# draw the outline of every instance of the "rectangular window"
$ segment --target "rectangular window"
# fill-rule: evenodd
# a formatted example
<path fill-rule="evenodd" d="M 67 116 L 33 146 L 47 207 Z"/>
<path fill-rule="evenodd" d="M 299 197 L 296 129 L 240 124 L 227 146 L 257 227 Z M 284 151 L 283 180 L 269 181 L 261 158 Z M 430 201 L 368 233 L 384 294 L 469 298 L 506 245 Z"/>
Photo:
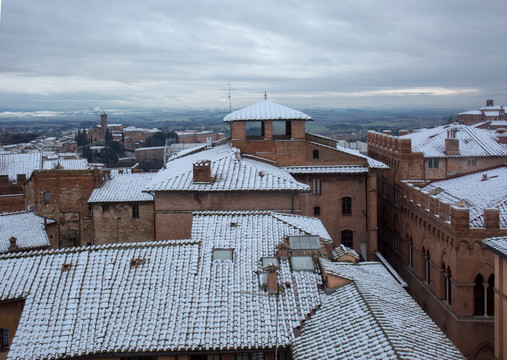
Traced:
<path fill-rule="evenodd" d="M 342 216 L 351 216 L 351 197 L 345 197 L 343 198 L 342 199 Z"/>
<path fill-rule="evenodd" d="M 468 158 L 467 161 L 467 165 L 470 166 L 476 166 L 477 164 L 477 159 L 475 158 Z"/>
<path fill-rule="evenodd" d="M 398 206 L 400 205 L 400 193 L 399 189 L 395 189 L 395 205 Z"/>
<path fill-rule="evenodd" d="M 290 236 L 289 239 L 289 245 L 291 249 L 298 250 L 319 250 L 321 249 L 320 238 L 317 236 Z"/>
<path fill-rule="evenodd" d="M 7 328 L 0 328 L 0 351 L 5 351 L 9 349 L 9 329 Z"/>
<path fill-rule="evenodd" d="M 92 217 L 92 212 L 93 208 L 92 205 L 88 205 L 88 216 L 91 217 Z"/>
<path fill-rule="evenodd" d="M 312 181 L 312 194 L 315 195 L 321 195 L 321 179 L 319 178 L 314 178 Z"/>
<path fill-rule="evenodd" d="M 110 209 L 109 204 L 102 204 L 102 210 L 103 214 L 104 212 L 108 212 Z"/>
<path fill-rule="evenodd" d="M 208 354 L 206 360 L 221 360 L 221 355 L 219 354 Z"/>
<path fill-rule="evenodd" d="M 232 261 L 233 259 L 233 249 L 213 249 L 213 261 L 218 260 L 219 260 L 226 261 L 224 260 Z"/>
<path fill-rule="evenodd" d="M 400 250 L 400 239 L 399 237 L 395 235 L 394 251 L 398 254 L 399 254 Z"/>
<path fill-rule="evenodd" d="M 428 161 L 428 168 L 434 169 L 438 169 L 439 167 L 439 159 L 437 158 L 429 158 Z"/>
<path fill-rule="evenodd" d="M 48 191 L 44 191 L 44 201 L 45 203 L 49 203 L 50 201 L 50 192 Z"/>
<path fill-rule="evenodd" d="M 321 213 L 320 208 L 321 207 L 314 207 L 314 216 L 320 216 Z"/>
<path fill-rule="evenodd" d="M 139 218 L 139 203 L 133 203 L 132 206 L 132 218 Z"/>
<path fill-rule="evenodd" d="M 383 197 L 386 198 L 387 198 L 387 188 L 388 186 L 386 182 L 384 180 L 383 185 Z"/>

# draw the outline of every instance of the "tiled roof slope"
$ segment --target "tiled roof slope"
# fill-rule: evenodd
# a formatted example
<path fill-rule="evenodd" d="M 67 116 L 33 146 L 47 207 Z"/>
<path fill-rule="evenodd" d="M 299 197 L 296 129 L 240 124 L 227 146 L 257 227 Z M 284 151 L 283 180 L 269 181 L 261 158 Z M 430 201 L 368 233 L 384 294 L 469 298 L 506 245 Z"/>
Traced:
<path fill-rule="evenodd" d="M 91 168 L 86 159 L 58 159 L 56 160 L 44 160 L 43 169 L 46 170 L 60 169 L 71 170 L 85 170 Z"/>
<path fill-rule="evenodd" d="M 426 158 L 439 157 L 478 157 L 501 156 L 507 156 L 507 145 L 498 142 L 498 134 L 492 131 L 484 129 L 479 129 L 471 126 L 456 124 L 437 127 L 432 129 L 425 129 L 409 134 L 401 136 L 400 138 L 410 138 L 412 141 L 412 152 L 422 152 Z M 447 132 L 451 129 L 457 130 L 455 138 L 459 139 L 459 155 L 447 155 L 444 153 L 445 149 L 445 138 L 447 138 Z"/>
<path fill-rule="evenodd" d="M 8 175 L 10 181 L 15 181 L 17 178 L 17 174 L 26 174 L 27 180 L 31 175 L 33 171 L 41 168 L 42 164 L 42 154 L 38 152 L 37 153 L 15 154 L 6 154 L 0 155 L 0 175 Z"/>
<path fill-rule="evenodd" d="M 126 174 L 117 174 L 105 182 L 102 187 L 94 189 L 87 203 L 116 202 L 153 201 L 153 195 L 141 191 L 148 184 L 155 175 L 154 173 L 128 173 Z"/>
<path fill-rule="evenodd" d="M 240 157 L 238 150 L 227 144 L 218 146 L 208 150 L 204 150 L 168 161 L 163 169 L 159 171 L 149 184 L 145 187 L 145 191 L 290 191 L 294 190 L 301 191 L 308 191 L 310 186 L 296 181 L 287 171 L 265 163 Z M 193 163 L 208 159 L 211 163 L 211 175 L 214 180 L 208 183 L 193 183 Z"/>
<path fill-rule="evenodd" d="M 273 120 L 302 120 L 309 121 L 313 119 L 310 116 L 302 112 L 289 108 L 266 99 L 254 104 L 233 112 L 225 116 L 223 120 L 224 122 L 239 121 L 250 121 Z"/>
<path fill-rule="evenodd" d="M 400 359 L 465 359 L 455 347 L 381 264 L 377 263 L 362 263 L 356 264 L 334 263 L 321 258 L 321 265 L 326 272 L 352 280 L 349 284 L 339 287 L 335 292 L 328 296 L 322 307 L 304 324 L 302 334 L 293 344 L 294 359 Z"/>
<path fill-rule="evenodd" d="M 0 253 L 4 253 L 8 251 L 10 243 L 9 239 L 13 236 L 17 238 L 16 243 L 20 250 L 27 250 L 35 248 L 40 248 L 50 246 L 49 238 L 45 229 L 44 218 L 36 215 L 32 212 L 17 212 L 15 213 L 8 213 L 0 214 Z M 47 219 L 47 223 L 52 223 L 55 221 Z"/>
<path fill-rule="evenodd" d="M 507 236 L 503 236 L 505 237 L 498 237 L 490 238 L 482 240 L 482 244 L 483 244 L 489 249 L 503 258 L 507 258 Z"/>
<path fill-rule="evenodd" d="M 424 187 L 423 190 L 432 194 L 440 200 L 450 203 L 452 205 L 462 202 L 466 204 L 470 210 L 470 225 L 473 227 L 483 227 L 483 213 L 486 208 L 500 208 L 500 227 L 507 228 L 507 166 L 503 166 L 498 168 L 469 175 L 462 176 L 451 179 L 433 182 Z M 483 180 L 485 175 L 488 180 Z"/>
<path fill-rule="evenodd" d="M 293 328 L 299 325 L 308 313 L 320 305 L 320 274 L 308 271 L 292 272 L 287 260 L 281 260 L 278 281 L 283 290 L 279 297 L 269 295 L 260 285 L 257 274 L 261 270 L 261 257 L 275 255 L 276 247 L 286 235 L 307 235 L 307 231 L 301 229 L 269 212 L 200 212 L 194 214 L 192 233 L 193 240 L 166 241 L 147 243 L 106 245 L 72 249 L 30 253 L 23 255 L 0 256 L 0 272 L 9 276 L 0 277 L 0 301 L 26 298 L 23 313 L 7 359 L 29 360 L 51 358 L 58 359 L 107 353 L 127 353 L 249 349 L 274 349 L 277 343 L 277 309 L 279 321 L 278 342 L 279 347 L 288 347 L 294 338 Z M 233 248 L 233 260 L 211 260 L 214 248 Z"/>

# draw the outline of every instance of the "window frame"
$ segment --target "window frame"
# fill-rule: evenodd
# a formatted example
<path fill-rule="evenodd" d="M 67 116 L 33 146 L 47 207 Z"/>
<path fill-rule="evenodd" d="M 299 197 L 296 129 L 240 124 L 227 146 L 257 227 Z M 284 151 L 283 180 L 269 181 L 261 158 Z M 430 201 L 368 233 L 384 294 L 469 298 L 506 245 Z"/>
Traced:
<path fill-rule="evenodd" d="M 0 330 L 0 352 L 6 351 L 9 350 L 10 346 L 9 328 L 7 327 L 1 327 Z"/>
<path fill-rule="evenodd" d="M 349 229 L 345 229 L 340 232 L 340 238 L 341 244 L 349 248 L 353 249 L 353 243 L 354 245 L 353 239 L 354 241 L 353 231 Z M 350 233 L 350 235 L 349 239 L 345 239 L 350 241 L 350 246 L 348 245 L 348 241 L 345 244 L 344 242 L 344 236 L 349 235 Z"/>
<path fill-rule="evenodd" d="M 342 198 L 342 216 L 352 216 L 352 197 L 348 196 Z"/>
<path fill-rule="evenodd" d="M 428 158 L 428 169 L 439 169 L 439 158 Z"/>
<path fill-rule="evenodd" d="M 313 178 L 312 181 L 312 195 L 321 195 L 321 187 L 322 183 L 320 178 Z"/>
<path fill-rule="evenodd" d="M 320 241 L 320 237 L 315 235 L 304 235 L 302 236 L 289 236 L 289 241 L 288 241 L 290 249 L 293 250 L 321 250 L 322 248 Z M 300 241 L 304 239 L 308 239 L 302 244 Z M 305 247 L 306 244 L 308 244 L 308 247 Z"/>
<path fill-rule="evenodd" d="M 133 203 L 131 204 L 132 212 L 132 218 L 137 219 L 140 217 L 140 207 L 139 203 Z"/>

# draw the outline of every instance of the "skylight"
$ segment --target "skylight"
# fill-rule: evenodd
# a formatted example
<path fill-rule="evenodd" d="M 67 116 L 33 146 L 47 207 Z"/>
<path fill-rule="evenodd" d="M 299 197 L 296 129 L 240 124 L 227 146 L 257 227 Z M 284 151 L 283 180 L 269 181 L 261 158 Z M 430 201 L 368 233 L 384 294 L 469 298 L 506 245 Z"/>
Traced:
<path fill-rule="evenodd" d="M 311 256 L 293 256 L 291 257 L 291 261 L 292 269 L 295 271 L 313 271 L 314 269 L 314 265 L 313 260 Z"/>
<path fill-rule="evenodd" d="M 319 250 L 321 249 L 320 238 L 317 236 L 290 236 L 289 239 L 289 244 L 291 249 L 296 250 Z"/>
<path fill-rule="evenodd" d="M 275 257 L 263 257 L 262 260 L 262 267 L 263 269 L 270 265 L 274 265 L 278 267 L 279 266 L 278 259 Z"/>
<path fill-rule="evenodd" d="M 227 260 L 232 261 L 233 259 L 233 249 L 213 249 L 213 261 L 218 260 L 223 260 L 221 261 Z"/>

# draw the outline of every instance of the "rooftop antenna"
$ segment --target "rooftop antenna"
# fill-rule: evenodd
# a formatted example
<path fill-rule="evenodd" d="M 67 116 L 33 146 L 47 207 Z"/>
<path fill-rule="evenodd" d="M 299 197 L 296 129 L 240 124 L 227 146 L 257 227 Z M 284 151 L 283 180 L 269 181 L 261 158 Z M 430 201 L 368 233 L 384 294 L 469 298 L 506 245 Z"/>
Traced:
<path fill-rule="evenodd" d="M 226 84 L 228 85 L 228 92 L 229 108 L 230 112 L 232 112 L 232 100 L 231 89 L 231 85 L 230 83 Z"/>
<path fill-rule="evenodd" d="M 267 100 L 267 93 L 265 89 L 264 100 Z"/>

